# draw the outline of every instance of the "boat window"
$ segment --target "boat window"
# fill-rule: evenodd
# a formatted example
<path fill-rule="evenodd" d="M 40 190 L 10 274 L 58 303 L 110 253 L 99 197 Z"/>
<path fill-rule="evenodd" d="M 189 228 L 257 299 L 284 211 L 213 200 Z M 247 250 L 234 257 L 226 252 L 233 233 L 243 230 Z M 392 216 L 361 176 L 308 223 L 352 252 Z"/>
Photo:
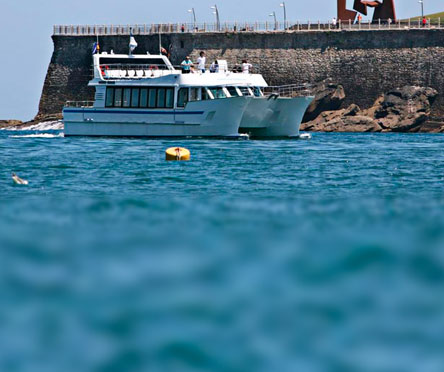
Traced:
<path fill-rule="evenodd" d="M 188 88 L 180 88 L 178 92 L 177 103 L 177 107 L 185 107 L 185 106 L 188 101 Z"/>
<path fill-rule="evenodd" d="M 166 107 L 169 108 L 173 108 L 174 102 L 174 89 L 172 88 L 167 88 L 166 91 Z"/>
<path fill-rule="evenodd" d="M 255 97 L 261 97 L 263 95 L 261 90 L 260 87 L 254 87 L 253 89 L 253 93 Z"/>
<path fill-rule="evenodd" d="M 156 89 L 154 88 L 150 88 L 149 90 L 149 94 L 148 107 L 151 108 L 155 108 L 156 106 Z"/>
<path fill-rule="evenodd" d="M 201 90 L 201 94 L 202 100 L 207 100 L 212 99 L 209 94 L 208 90 L 204 87 Z"/>
<path fill-rule="evenodd" d="M 224 98 L 226 98 L 226 96 L 225 92 L 224 92 L 222 87 L 211 87 L 209 89 L 213 95 L 215 99 Z"/>
<path fill-rule="evenodd" d="M 121 107 L 122 101 L 122 90 L 121 88 L 117 88 L 115 89 L 114 100 L 114 107 Z"/>
<path fill-rule="evenodd" d="M 140 90 L 140 107 L 142 108 L 146 108 L 148 103 L 148 89 L 144 88 Z"/>
<path fill-rule="evenodd" d="M 123 107 L 128 107 L 130 106 L 131 92 L 131 88 L 124 88 L 123 91 Z"/>
<path fill-rule="evenodd" d="M 191 88 L 190 91 L 190 101 L 195 101 L 199 100 L 198 92 L 199 94 L 199 88 Z"/>
<path fill-rule="evenodd" d="M 248 87 L 239 87 L 239 89 L 241 92 L 243 96 L 251 96 L 251 92 Z"/>
<path fill-rule="evenodd" d="M 139 107 L 139 88 L 133 88 L 132 90 L 131 103 L 131 107 Z"/>
<path fill-rule="evenodd" d="M 112 107 L 114 102 L 114 88 L 110 87 L 108 87 L 106 91 L 106 97 L 105 106 L 108 107 Z"/>
<path fill-rule="evenodd" d="M 237 87 L 229 86 L 231 87 L 227 87 L 227 88 L 229 92 L 232 97 L 236 97 L 240 95 L 239 94 L 236 88 Z"/>
<path fill-rule="evenodd" d="M 164 108 L 165 106 L 165 88 L 158 88 L 157 97 L 157 107 L 160 108 Z"/>

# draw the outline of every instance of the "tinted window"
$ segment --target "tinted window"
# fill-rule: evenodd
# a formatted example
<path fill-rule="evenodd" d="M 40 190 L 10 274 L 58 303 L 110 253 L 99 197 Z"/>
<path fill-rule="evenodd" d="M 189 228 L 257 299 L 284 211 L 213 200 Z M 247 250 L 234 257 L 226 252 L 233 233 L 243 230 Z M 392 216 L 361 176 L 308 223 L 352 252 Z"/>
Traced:
<path fill-rule="evenodd" d="M 241 92 L 243 96 L 251 96 L 251 94 L 248 88 L 246 87 L 239 87 L 239 89 Z"/>
<path fill-rule="evenodd" d="M 117 107 L 121 107 L 122 101 L 122 89 L 120 88 L 115 88 L 114 101 L 114 106 Z"/>
<path fill-rule="evenodd" d="M 157 97 L 157 107 L 160 108 L 164 108 L 165 106 L 165 88 L 158 88 Z"/>
<path fill-rule="evenodd" d="M 221 87 L 212 87 L 214 88 L 209 88 L 213 95 L 215 99 L 222 98 L 226 98 L 226 94 L 225 93 Z"/>
<path fill-rule="evenodd" d="M 166 107 L 168 108 L 172 108 L 174 104 L 174 89 L 172 89 L 168 88 L 167 90 L 166 88 Z"/>
<path fill-rule="evenodd" d="M 201 93 L 202 100 L 207 100 L 211 99 L 206 88 L 202 88 Z"/>
<path fill-rule="evenodd" d="M 195 101 L 199 100 L 198 93 L 199 88 L 191 88 L 190 91 L 190 101 Z"/>
<path fill-rule="evenodd" d="M 130 106 L 131 92 L 131 88 L 124 88 L 123 93 L 123 107 L 128 107 Z"/>
<path fill-rule="evenodd" d="M 258 87 L 254 87 L 253 92 L 255 97 L 261 97 L 262 95 L 261 89 Z"/>
<path fill-rule="evenodd" d="M 150 88 L 149 90 L 149 94 L 148 107 L 151 108 L 155 108 L 156 106 L 156 89 L 154 88 Z"/>
<path fill-rule="evenodd" d="M 131 102 L 131 107 L 138 107 L 139 105 L 139 90 L 138 88 L 134 88 L 132 89 Z"/>
<path fill-rule="evenodd" d="M 105 106 L 108 107 L 112 107 L 114 102 L 114 88 L 108 87 L 106 91 L 106 99 Z"/>
<path fill-rule="evenodd" d="M 147 107 L 148 99 L 148 89 L 141 89 L 140 92 L 140 107 L 145 108 Z"/>
<path fill-rule="evenodd" d="M 184 107 L 185 105 L 188 101 L 188 88 L 180 88 L 178 92 L 177 105 L 179 107 Z"/>
<path fill-rule="evenodd" d="M 239 96 L 239 95 L 235 87 L 227 87 L 227 88 L 229 92 L 232 97 L 236 97 Z"/>

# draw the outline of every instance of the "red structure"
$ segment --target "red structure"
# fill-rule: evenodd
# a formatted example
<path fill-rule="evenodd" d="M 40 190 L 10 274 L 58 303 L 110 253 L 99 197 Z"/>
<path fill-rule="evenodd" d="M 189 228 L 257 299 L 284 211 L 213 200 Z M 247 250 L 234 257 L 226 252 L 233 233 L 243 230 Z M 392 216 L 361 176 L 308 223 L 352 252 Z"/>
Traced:
<path fill-rule="evenodd" d="M 375 9 L 373 17 L 373 22 L 378 22 L 378 20 L 389 20 L 396 21 L 396 15 L 395 11 L 394 0 L 380 0 L 376 1 L 368 0 L 354 0 L 354 10 L 350 10 L 346 9 L 346 0 L 337 0 L 338 10 L 338 20 L 345 21 L 354 21 L 356 17 L 357 12 L 367 15 L 368 13 L 368 7 L 376 8 Z"/>

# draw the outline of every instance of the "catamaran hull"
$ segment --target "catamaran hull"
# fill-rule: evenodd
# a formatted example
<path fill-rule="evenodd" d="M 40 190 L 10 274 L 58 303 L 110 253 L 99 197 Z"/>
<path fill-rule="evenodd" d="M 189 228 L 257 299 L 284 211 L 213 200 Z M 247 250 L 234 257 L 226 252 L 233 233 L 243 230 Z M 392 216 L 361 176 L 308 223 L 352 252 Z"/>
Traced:
<path fill-rule="evenodd" d="M 63 110 L 65 136 L 112 136 L 145 137 L 239 137 L 239 126 L 248 102 L 247 97 L 235 97 L 227 99 L 198 101 L 188 103 L 185 109 L 173 109 L 167 110 L 151 109 L 140 109 L 84 108 L 67 108 Z"/>
<path fill-rule="evenodd" d="M 299 130 L 302 119 L 305 112 L 314 97 L 312 96 L 304 96 L 302 97 L 287 98 L 281 97 L 276 98 L 274 97 L 250 97 L 248 105 L 244 112 L 239 129 L 240 133 L 246 133 L 253 137 L 295 137 L 299 135 Z"/>

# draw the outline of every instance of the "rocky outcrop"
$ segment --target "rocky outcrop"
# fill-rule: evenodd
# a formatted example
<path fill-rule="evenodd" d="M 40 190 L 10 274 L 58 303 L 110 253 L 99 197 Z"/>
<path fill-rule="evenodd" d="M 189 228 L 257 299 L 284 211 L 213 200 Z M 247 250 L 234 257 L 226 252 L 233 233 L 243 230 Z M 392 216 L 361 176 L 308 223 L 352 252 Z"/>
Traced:
<path fill-rule="evenodd" d="M 367 116 L 361 114 L 360 108 L 356 105 L 352 104 L 348 108 L 339 110 L 322 112 L 315 120 L 301 124 L 301 130 L 306 131 L 338 132 L 378 132 L 383 129 L 377 124 L 375 120 Z"/>
<path fill-rule="evenodd" d="M 362 111 L 357 105 L 351 105 L 346 109 L 323 112 L 314 119 L 301 125 L 301 130 L 310 131 L 343 132 L 423 132 L 430 131 L 437 132 L 444 131 L 444 127 L 436 123 L 432 126 L 425 124 L 430 116 L 432 105 L 438 94 L 436 90 L 426 87 L 407 86 L 393 90 L 379 97 L 371 107 Z"/>
<path fill-rule="evenodd" d="M 439 92 L 432 88 L 411 86 L 405 86 L 405 87 L 388 92 L 370 109 L 378 123 L 384 130 L 389 131 L 407 132 L 416 130 L 430 118 L 431 107 Z"/>
<path fill-rule="evenodd" d="M 0 129 L 5 128 L 16 126 L 23 124 L 23 122 L 19 120 L 0 120 Z"/>
<path fill-rule="evenodd" d="M 311 90 L 311 92 L 315 97 L 307 109 L 303 118 L 303 122 L 307 122 L 313 120 L 323 112 L 327 111 L 338 110 L 341 106 L 346 97 L 343 86 L 339 84 L 333 83 L 330 79 L 322 82 L 315 84 Z"/>

